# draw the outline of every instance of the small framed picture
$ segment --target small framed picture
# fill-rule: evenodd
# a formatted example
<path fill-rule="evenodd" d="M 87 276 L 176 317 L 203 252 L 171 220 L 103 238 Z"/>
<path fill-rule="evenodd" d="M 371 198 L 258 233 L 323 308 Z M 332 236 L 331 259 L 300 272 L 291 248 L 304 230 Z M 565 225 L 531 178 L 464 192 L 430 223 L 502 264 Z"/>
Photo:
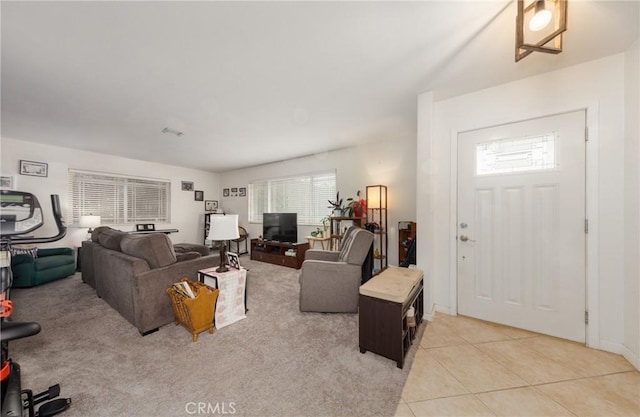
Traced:
<path fill-rule="evenodd" d="M 204 201 L 204 192 L 202 191 L 196 190 L 194 194 L 195 198 L 195 201 Z"/>
<path fill-rule="evenodd" d="M 155 231 L 155 224 L 136 224 L 136 231 Z"/>
<path fill-rule="evenodd" d="M 7 176 L 3 175 L 1 176 L 0 177 L 0 189 L 7 189 L 11 190 L 15 189 L 15 180 L 14 176 Z"/>
<path fill-rule="evenodd" d="M 218 209 L 218 201 L 216 200 L 206 200 L 205 203 L 205 211 L 214 211 Z"/>
<path fill-rule="evenodd" d="M 241 197 L 245 197 L 247 195 L 246 192 L 246 187 L 243 187 L 239 188 L 239 196 Z"/>
<path fill-rule="evenodd" d="M 48 165 L 47 163 L 31 161 L 24 160 L 20 160 L 20 171 L 19 171 L 21 175 L 25 175 L 43 177 L 48 177 Z"/>
<path fill-rule="evenodd" d="M 194 191 L 194 183 L 192 182 L 186 181 L 182 181 L 181 184 L 181 190 L 184 191 Z"/>
<path fill-rule="evenodd" d="M 239 258 L 238 254 L 230 252 L 227 252 L 227 262 L 230 268 L 240 269 Z"/>
<path fill-rule="evenodd" d="M 230 188 L 224 188 L 223 191 L 223 197 L 229 197 L 230 192 L 229 189 Z"/>
<path fill-rule="evenodd" d="M 237 187 L 233 187 L 232 189 L 231 187 L 231 197 L 237 197 L 238 195 L 238 189 Z"/>

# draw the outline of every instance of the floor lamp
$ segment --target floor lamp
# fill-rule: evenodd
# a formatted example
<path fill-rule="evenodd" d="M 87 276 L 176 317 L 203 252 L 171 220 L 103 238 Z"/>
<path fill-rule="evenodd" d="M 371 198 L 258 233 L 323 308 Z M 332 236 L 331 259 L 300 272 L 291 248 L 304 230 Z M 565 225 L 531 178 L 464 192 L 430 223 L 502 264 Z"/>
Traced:
<path fill-rule="evenodd" d="M 216 271 L 217 272 L 228 272 L 227 263 L 226 256 L 226 241 L 237 239 L 239 238 L 238 219 L 238 214 L 214 214 L 210 216 L 210 224 L 209 233 L 207 239 L 220 242 L 220 264 Z"/>

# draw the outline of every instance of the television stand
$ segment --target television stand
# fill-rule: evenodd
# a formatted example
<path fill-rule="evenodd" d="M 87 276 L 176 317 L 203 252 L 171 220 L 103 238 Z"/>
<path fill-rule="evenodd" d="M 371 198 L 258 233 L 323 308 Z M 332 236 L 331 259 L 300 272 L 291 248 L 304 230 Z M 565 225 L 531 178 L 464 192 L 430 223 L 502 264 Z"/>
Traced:
<path fill-rule="evenodd" d="M 257 239 L 252 239 L 250 243 L 251 251 L 250 259 L 283 266 L 300 269 L 305 257 L 305 253 L 309 248 L 309 243 L 290 243 L 270 241 L 264 241 Z M 286 253 L 294 253 L 294 255 L 289 255 Z"/>

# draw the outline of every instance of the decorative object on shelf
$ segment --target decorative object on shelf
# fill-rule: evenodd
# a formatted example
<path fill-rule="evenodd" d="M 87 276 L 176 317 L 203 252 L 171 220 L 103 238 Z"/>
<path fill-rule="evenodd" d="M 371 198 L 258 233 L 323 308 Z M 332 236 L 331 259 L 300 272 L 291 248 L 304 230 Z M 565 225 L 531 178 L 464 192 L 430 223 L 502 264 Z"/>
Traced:
<path fill-rule="evenodd" d="M 203 201 L 204 199 L 204 192 L 198 190 L 194 192 L 194 197 L 195 201 Z"/>
<path fill-rule="evenodd" d="M 155 231 L 155 224 L 136 224 L 136 231 Z"/>
<path fill-rule="evenodd" d="M 517 0 L 516 36 L 515 59 L 516 63 L 533 52 L 539 52 L 555 54 L 562 52 L 562 33 L 567 30 L 567 21 L 566 17 L 567 7 L 567 0 L 534 0 L 528 5 L 524 7 L 524 0 Z M 534 38 L 537 33 L 538 35 L 537 39 L 525 39 L 525 37 L 530 38 Z M 552 6 L 547 8 L 547 2 Z M 553 41 L 553 46 L 547 45 Z M 528 28 L 524 28 L 528 22 Z M 552 23 L 553 27 L 547 27 Z"/>
<path fill-rule="evenodd" d="M 35 176 L 42 177 L 48 177 L 48 165 L 47 163 L 31 161 L 24 160 L 20 160 L 19 171 L 21 175 Z"/>
<path fill-rule="evenodd" d="M 93 231 L 93 228 L 99 227 L 101 224 L 101 216 L 89 214 L 89 215 L 80 216 L 79 224 L 81 228 L 88 228 L 86 241 L 91 239 L 91 235 Z"/>
<path fill-rule="evenodd" d="M 248 194 L 247 193 L 246 187 L 240 187 L 239 190 L 239 195 L 240 197 L 244 197 Z"/>
<path fill-rule="evenodd" d="M 381 271 L 387 268 L 388 264 L 388 238 L 387 231 L 388 227 L 387 218 L 387 187 L 383 185 L 366 186 L 366 205 L 368 214 L 367 219 L 368 223 L 366 228 L 374 233 L 375 237 L 373 246 L 374 250 L 374 271 Z"/>
<path fill-rule="evenodd" d="M 181 190 L 184 191 L 194 191 L 194 183 L 189 181 L 182 181 L 181 184 Z"/>
<path fill-rule="evenodd" d="M 205 203 L 205 211 L 214 211 L 218 209 L 218 201 L 216 200 L 206 200 Z"/>
<path fill-rule="evenodd" d="M 230 193 L 229 188 L 224 188 L 223 191 L 223 197 L 229 197 Z"/>
<path fill-rule="evenodd" d="M 211 241 L 216 241 L 220 242 L 220 265 L 218 269 L 215 270 L 218 272 L 224 272 L 228 271 L 226 264 L 226 241 L 240 238 L 239 237 L 238 222 L 238 214 L 219 215 L 215 214 L 210 216 L 210 220 L 209 231 L 207 239 Z"/>
<path fill-rule="evenodd" d="M 14 190 L 16 186 L 15 184 L 15 180 L 14 176 L 7 176 L 4 175 L 0 176 L 0 189 L 3 189 Z"/>

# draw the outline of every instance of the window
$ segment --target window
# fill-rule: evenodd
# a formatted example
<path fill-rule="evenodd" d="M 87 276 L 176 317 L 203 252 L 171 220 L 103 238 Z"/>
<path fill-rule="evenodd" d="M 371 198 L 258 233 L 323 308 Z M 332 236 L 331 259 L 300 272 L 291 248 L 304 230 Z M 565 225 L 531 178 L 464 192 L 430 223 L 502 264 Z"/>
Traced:
<path fill-rule="evenodd" d="M 321 219 L 329 214 L 328 201 L 335 198 L 336 192 L 336 175 L 334 171 L 283 178 L 257 181 L 249 183 L 249 222 L 262 223 L 262 213 L 279 212 L 286 212 L 297 213 L 298 223 L 305 225 L 316 225 L 321 223 Z"/>
<path fill-rule="evenodd" d="M 503 139 L 482 143 L 476 145 L 476 175 L 487 175 L 530 171 L 552 170 L 555 166 L 555 147 L 556 137 L 554 133 L 544 135 L 510 139 Z"/>
<path fill-rule="evenodd" d="M 85 171 L 69 170 L 69 190 L 70 206 L 72 210 L 71 219 L 71 224 L 79 225 L 80 215 L 100 215 L 102 224 L 122 225 L 143 222 L 170 222 L 170 181 L 120 176 L 115 174 L 99 173 Z"/>

